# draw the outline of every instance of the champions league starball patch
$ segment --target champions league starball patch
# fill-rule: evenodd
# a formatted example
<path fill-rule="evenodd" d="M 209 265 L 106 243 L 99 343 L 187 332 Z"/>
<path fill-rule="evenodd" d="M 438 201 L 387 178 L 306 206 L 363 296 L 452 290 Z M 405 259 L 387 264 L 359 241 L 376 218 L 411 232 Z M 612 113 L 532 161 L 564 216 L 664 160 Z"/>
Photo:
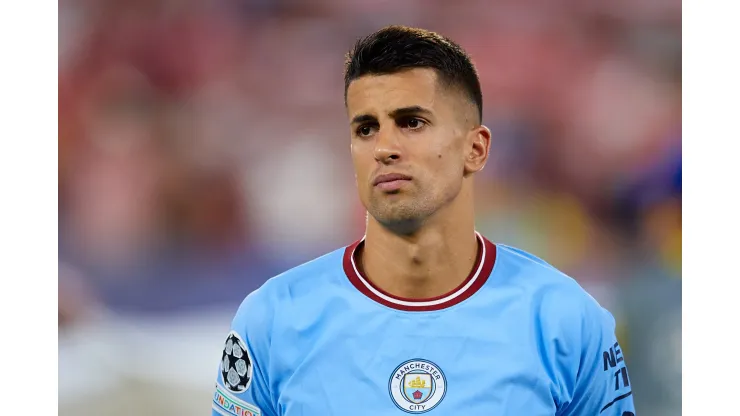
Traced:
<path fill-rule="evenodd" d="M 223 384 L 229 391 L 236 393 L 241 393 L 248 389 L 251 382 L 253 370 L 252 361 L 246 345 L 239 335 L 236 331 L 231 331 L 228 336 L 225 343 L 221 361 L 221 373 Z"/>
<path fill-rule="evenodd" d="M 443 400 L 446 393 L 446 378 L 437 365 L 429 361 L 420 359 L 413 359 L 403 363 L 395 369 L 389 381 L 389 391 L 391 398 L 398 408 L 406 412 L 416 414 L 428 412 L 434 408 Z"/>

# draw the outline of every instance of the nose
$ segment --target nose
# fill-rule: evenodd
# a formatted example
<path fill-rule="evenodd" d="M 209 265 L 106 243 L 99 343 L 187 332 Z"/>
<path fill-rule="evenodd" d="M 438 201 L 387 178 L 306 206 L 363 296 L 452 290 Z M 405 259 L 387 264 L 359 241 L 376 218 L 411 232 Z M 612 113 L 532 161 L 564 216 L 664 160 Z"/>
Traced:
<path fill-rule="evenodd" d="M 402 154 L 401 144 L 397 133 L 392 129 L 387 129 L 384 131 L 380 130 L 376 135 L 374 154 L 376 160 L 381 163 L 385 164 L 389 164 L 401 159 Z"/>

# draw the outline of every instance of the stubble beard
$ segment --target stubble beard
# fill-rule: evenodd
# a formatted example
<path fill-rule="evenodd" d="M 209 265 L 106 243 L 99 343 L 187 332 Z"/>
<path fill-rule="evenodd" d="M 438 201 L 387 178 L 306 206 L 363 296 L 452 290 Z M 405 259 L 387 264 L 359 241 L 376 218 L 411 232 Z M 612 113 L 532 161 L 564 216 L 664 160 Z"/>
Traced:
<path fill-rule="evenodd" d="M 380 224 L 385 228 L 399 235 L 409 235 L 414 233 L 421 228 L 425 221 L 438 210 L 432 197 L 425 198 L 411 195 L 403 195 L 397 200 L 391 200 L 392 196 L 372 196 L 367 207 L 368 213 Z"/>

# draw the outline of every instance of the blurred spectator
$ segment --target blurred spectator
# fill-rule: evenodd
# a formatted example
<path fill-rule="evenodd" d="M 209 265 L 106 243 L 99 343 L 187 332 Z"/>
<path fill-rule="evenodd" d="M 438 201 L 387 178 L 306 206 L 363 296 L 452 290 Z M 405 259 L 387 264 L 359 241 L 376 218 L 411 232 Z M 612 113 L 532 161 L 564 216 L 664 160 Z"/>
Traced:
<path fill-rule="evenodd" d="M 58 323 L 60 330 L 68 329 L 70 327 L 82 325 L 86 323 L 93 318 L 100 306 L 95 296 L 91 291 L 82 275 L 76 270 L 65 264 L 60 264 L 59 270 Z"/>

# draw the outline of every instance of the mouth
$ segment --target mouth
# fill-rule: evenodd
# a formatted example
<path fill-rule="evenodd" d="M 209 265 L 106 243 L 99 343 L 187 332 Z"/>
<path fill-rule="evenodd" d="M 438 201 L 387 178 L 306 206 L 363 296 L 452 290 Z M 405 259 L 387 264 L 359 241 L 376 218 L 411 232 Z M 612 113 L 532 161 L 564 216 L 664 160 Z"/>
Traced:
<path fill-rule="evenodd" d="M 377 176 L 372 182 L 373 186 L 385 191 L 397 191 L 402 186 L 413 179 L 410 176 L 397 173 L 386 174 Z"/>

